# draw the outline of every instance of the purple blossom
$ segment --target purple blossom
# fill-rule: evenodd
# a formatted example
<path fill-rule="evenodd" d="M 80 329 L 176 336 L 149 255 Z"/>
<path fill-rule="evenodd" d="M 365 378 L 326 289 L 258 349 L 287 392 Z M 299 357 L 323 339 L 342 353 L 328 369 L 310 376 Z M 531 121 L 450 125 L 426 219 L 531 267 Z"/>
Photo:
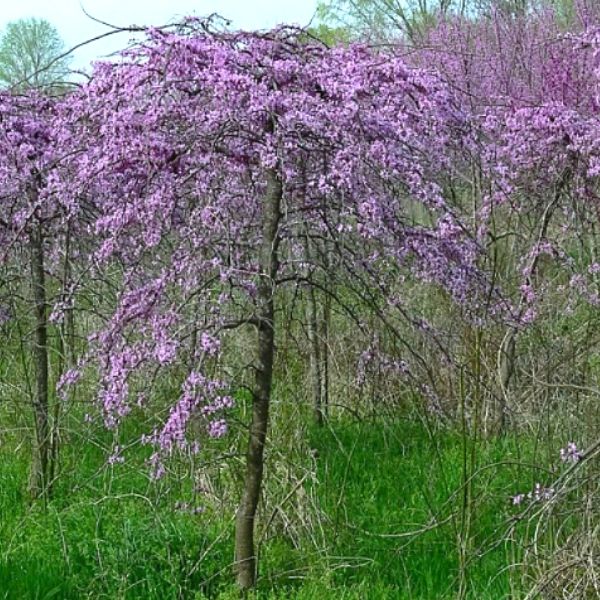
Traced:
<path fill-rule="evenodd" d="M 513 506 L 517 506 L 521 504 L 526 498 L 526 494 L 520 493 L 516 495 L 511 497 L 512 504 Z"/>
<path fill-rule="evenodd" d="M 583 457 L 583 452 L 579 450 L 574 442 L 569 442 L 566 447 L 560 450 L 560 458 L 562 462 L 569 463 L 577 463 Z"/>
<path fill-rule="evenodd" d="M 121 453 L 122 450 L 118 445 L 114 447 L 112 452 L 108 458 L 107 461 L 109 465 L 112 465 L 124 463 L 125 460 Z"/>
<path fill-rule="evenodd" d="M 544 487 L 540 484 L 536 483 L 533 491 L 528 494 L 528 498 L 532 499 L 532 500 L 537 502 L 542 501 L 548 501 L 554 497 L 555 491 L 552 487 L 548 488 Z"/>
<path fill-rule="evenodd" d="M 513 506 L 520 506 L 524 501 L 535 502 L 551 501 L 555 494 L 554 488 L 550 487 L 543 487 L 540 483 L 536 483 L 530 492 L 517 494 L 511 497 L 511 502 Z"/>
<path fill-rule="evenodd" d="M 217 337 L 212 336 L 206 332 L 202 332 L 200 339 L 200 347 L 203 352 L 211 356 L 215 355 L 219 352 L 220 348 L 220 341 Z"/>
<path fill-rule="evenodd" d="M 208 433 L 209 437 L 214 438 L 220 438 L 226 435 L 228 428 L 226 421 L 223 419 L 220 419 L 209 422 L 208 427 Z"/>
<path fill-rule="evenodd" d="M 12 318 L 12 313 L 11 309 L 7 306 L 3 304 L 0 304 L 0 326 L 1 326 L 9 322 Z"/>

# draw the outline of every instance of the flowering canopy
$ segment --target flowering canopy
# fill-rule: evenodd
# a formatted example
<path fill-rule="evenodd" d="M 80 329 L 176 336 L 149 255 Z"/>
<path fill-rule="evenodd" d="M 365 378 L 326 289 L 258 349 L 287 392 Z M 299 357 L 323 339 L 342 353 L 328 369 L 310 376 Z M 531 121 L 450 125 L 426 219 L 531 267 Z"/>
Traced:
<path fill-rule="evenodd" d="M 267 181 L 273 175 L 281 182 L 282 196 L 276 236 L 279 255 L 276 284 L 306 279 L 323 267 L 306 256 L 304 239 L 326 239 L 349 277 L 357 274 L 388 295 L 389 305 L 402 304 L 398 283 L 406 273 L 443 286 L 459 302 L 470 303 L 483 280 L 477 269 L 491 206 L 508 198 L 514 189 L 554 185 L 566 175 L 581 177 L 579 188 L 591 194 L 598 166 L 594 101 L 580 101 L 574 92 L 559 99 L 555 92 L 565 81 L 544 75 L 548 96 L 539 107 L 528 106 L 521 82 L 502 91 L 510 117 L 498 103 L 491 107 L 475 106 L 430 69 L 411 68 L 395 52 L 376 52 L 360 44 L 330 49 L 307 38 L 302 31 L 286 28 L 264 33 L 210 33 L 203 23 L 190 20 L 177 29 L 149 29 L 146 41 L 124 52 L 118 63 L 99 63 L 90 82 L 61 99 L 3 96 L 1 173 L 5 211 L 0 225 L 4 248 L 35 214 L 46 222 L 76 221 L 82 235 L 87 230 L 93 249 L 88 258 L 97 272 L 119 265 L 118 301 L 111 316 L 92 339 L 92 356 L 100 368 L 102 402 L 106 423 L 112 427 L 131 409 L 130 377 L 136 371 L 188 361 L 181 395 L 163 429 L 149 437 L 165 450 L 184 445 L 186 424 L 194 410 L 203 413 L 210 436 L 225 432 L 221 412 L 231 405 L 226 382 L 209 377 L 201 365 L 220 352 L 220 335 L 228 328 L 253 321 L 258 280 L 258 256 Z M 477 215 L 466 217 L 453 195 L 475 157 L 491 183 Z M 557 55 L 546 51 L 540 73 L 548 73 L 550 64 L 562 65 Z M 431 33 L 432 38 L 451 35 L 453 24 L 447 23 Z M 491 35 L 474 32 L 473 43 L 488 44 Z M 474 71 L 462 72 L 464 83 L 477 84 Z M 532 299 L 525 272 L 523 298 Z M 588 33 L 584 43 L 595 45 L 597 38 Z M 594 59 L 587 53 L 578 68 Z"/>
<path fill-rule="evenodd" d="M 98 243 L 93 258 L 98 268 L 117 262 L 123 267 L 122 286 L 115 312 L 93 341 L 102 375 L 101 397 L 107 424 L 114 426 L 130 409 L 129 375 L 142 367 L 168 365 L 185 355 L 183 341 L 200 322 L 195 307 L 202 306 L 202 324 L 183 391 L 163 430 L 151 437 L 165 450 L 184 445 L 185 426 L 192 412 L 202 410 L 210 436 L 224 432 L 220 411 L 231 404 L 224 382 L 208 379 L 200 372 L 203 360 L 220 352 L 219 332 L 235 323 L 251 322 L 257 283 L 262 204 L 268 174 L 275 172 L 283 188 L 277 239 L 281 260 L 277 274 L 282 282 L 298 278 L 301 265 L 306 263 L 301 240 L 306 236 L 330 237 L 344 262 L 375 277 L 378 286 L 404 265 L 420 278 L 444 285 L 458 301 L 469 297 L 478 249 L 445 197 L 444 185 L 471 144 L 469 126 L 446 87 L 432 74 L 408 68 L 401 59 L 357 45 L 333 50 L 302 39 L 302 32 L 285 28 L 266 34 L 212 34 L 195 28 L 192 21 L 185 32 L 149 31 L 147 42 L 126 52 L 118 64 L 97 64 L 92 81 L 64 100 L 63 114 L 73 135 L 87 150 L 72 157 L 67 193 L 94 204 L 93 233 Z M 430 216 L 420 223 L 413 216 L 415 204 L 423 206 Z"/>

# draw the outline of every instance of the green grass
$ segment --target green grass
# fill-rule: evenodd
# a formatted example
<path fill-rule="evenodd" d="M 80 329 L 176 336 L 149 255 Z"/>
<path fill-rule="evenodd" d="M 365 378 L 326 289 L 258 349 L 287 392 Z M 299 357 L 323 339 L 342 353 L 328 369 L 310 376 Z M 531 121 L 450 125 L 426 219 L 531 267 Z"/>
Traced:
<path fill-rule="evenodd" d="M 451 598 L 455 596 L 459 565 L 457 547 L 461 524 L 463 439 L 452 432 L 438 432 L 432 437 L 420 423 L 400 423 L 392 427 L 367 425 L 340 427 L 318 440 L 325 466 L 322 480 L 324 504 L 338 534 L 331 540 L 333 554 L 365 558 L 363 564 L 336 571 L 335 580 L 341 585 L 372 585 L 394 598 Z M 508 572 L 498 576 L 508 561 L 503 544 L 491 552 L 486 552 L 514 512 L 509 503 L 510 494 L 529 485 L 528 476 L 514 465 L 499 464 L 472 478 L 473 528 L 468 542 L 473 554 L 484 554 L 467 567 L 468 587 L 471 598 L 503 598 L 509 594 Z M 519 451 L 516 440 L 505 438 L 481 445 L 477 458 L 479 466 L 494 464 L 515 457 Z M 435 522 L 437 526 L 416 535 L 409 534 Z"/>
<path fill-rule="evenodd" d="M 110 438 L 100 430 L 87 433 L 99 444 L 68 442 L 63 452 L 63 470 L 53 499 L 45 511 L 41 506 L 29 506 L 25 494 L 28 464 L 28 453 L 5 437 L 0 451 L 0 599 L 98 598 L 149 599 L 238 597 L 231 583 L 232 539 L 232 504 L 221 511 L 213 506 L 204 514 L 196 515 L 173 509 L 177 500 L 189 498 L 191 487 L 183 468 L 181 477 L 153 485 L 142 467 L 143 449 L 135 462 L 102 469 L 106 456 L 99 446 Z M 318 499 L 322 545 L 306 540 L 294 543 L 282 532 L 270 534 L 261 551 L 261 576 L 256 597 L 272 599 L 357 599 L 361 598 L 438 599 L 455 597 L 459 572 L 458 543 L 462 522 L 463 439 L 455 433 L 441 430 L 432 435 L 421 422 L 408 420 L 395 423 L 333 423 L 331 427 L 310 431 L 309 442 L 318 453 L 316 476 L 306 489 Z M 496 600 L 510 596 L 507 545 L 492 543 L 500 538 L 508 519 L 515 513 L 508 500 L 510 494 L 530 487 L 534 473 L 509 462 L 532 450 L 512 437 L 481 443 L 477 452 L 477 466 L 489 465 L 472 478 L 472 523 L 466 556 L 473 559 L 466 570 L 468 598 Z M 437 526 L 417 535 L 410 534 L 435 520 Z M 127 435 L 136 436 L 135 426 Z"/>

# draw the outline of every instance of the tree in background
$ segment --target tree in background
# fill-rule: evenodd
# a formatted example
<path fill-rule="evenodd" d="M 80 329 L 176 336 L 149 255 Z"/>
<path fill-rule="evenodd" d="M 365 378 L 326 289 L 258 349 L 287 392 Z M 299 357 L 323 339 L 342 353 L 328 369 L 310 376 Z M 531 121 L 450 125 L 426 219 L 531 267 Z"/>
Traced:
<path fill-rule="evenodd" d="M 37 88 L 51 86 L 64 81 L 69 71 L 70 58 L 62 56 L 64 44 L 56 28 L 46 20 L 35 18 L 19 19 L 8 24 L 0 41 L 0 84 L 19 90 L 26 88 Z"/>
<path fill-rule="evenodd" d="M 566 0 L 320 0 L 317 11 L 318 24 L 313 31 L 327 43 L 338 41 L 346 42 L 350 39 L 359 39 L 377 42 L 386 42 L 403 40 L 419 45 L 429 30 L 442 20 L 454 17 L 473 19 L 481 15 L 500 14 L 514 17 L 525 15 L 537 10 L 550 10 L 566 23 L 571 23 L 577 14 L 581 18 L 581 12 L 593 8 L 593 2 Z"/>
<path fill-rule="evenodd" d="M 32 499 L 47 498 L 51 495 L 57 450 L 57 427 L 60 399 L 53 391 L 52 383 L 59 380 L 67 364 L 62 332 L 70 317 L 69 299 L 66 293 L 71 271 L 71 235 L 77 212 L 75 204 L 65 204 L 70 198 L 56 188 L 60 166 L 71 153 L 67 148 L 68 141 L 58 124 L 60 100 L 40 94 L 37 90 L 25 90 L 22 94 L 0 93 L 0 113 L 2 117 L 2 129 L 0 133 L 0 177 L 2 193 L 0 201 L 0 291 L 8 290 L 11 313 L 28 326 L 18 335 L 28 342 L 29 352 L 22 353 L 23 379 L 33 417 L 32 459 L 29 488 Z M 82 243 L 83 233 L 77 231 L 78 244 Z"/>
<path fill-rule="evenodd" d="M 345 29 L 349 37 L 379 41 L 387 41 L 404 37 L 412 41 L 419 39 L 428 26 L 434 23 L 438 16 L 444 16 L 453 12 L 465 13 L 469 0 L 324 0 L 319 2 L 317 15 L 321 22 L 332 27 L 334 31 Z"/>

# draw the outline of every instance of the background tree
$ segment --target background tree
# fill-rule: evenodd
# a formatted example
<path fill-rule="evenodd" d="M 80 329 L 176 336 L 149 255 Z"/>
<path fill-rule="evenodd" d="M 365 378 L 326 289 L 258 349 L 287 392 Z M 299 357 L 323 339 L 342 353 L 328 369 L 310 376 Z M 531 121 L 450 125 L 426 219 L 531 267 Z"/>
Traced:
<path fill-rule="evenodd" d="M 70 57 L 62 57 L 64 44 L 56 28 L 46 20 L 35 18 L 19 19 L 8 24 L 0 41 L 0 84 L 19 90 L 32 87 L 37 88 L 55 85 L 65 80 L 69 72 Z"/>
<path fill-rule="evenodd" d="M 62 330 L 63 314 L 68 313 L 66 291 L 70 277 L 70 238 L 74 214 L 60 199 L 67 199 L 65 194 L 55 194 L 52 182 L 56 181 L 62 156 L 67 155 L 64 136 L 60 138 L 57 109 L 58 99 L 41 95 L 35 90 L 26 90 L 22 94 L 0 93 L 0 111 L 2 115 L 2 130 L 0 134 L 0 171 L 2 194 L 0 207 L 0 289 L 7 289 L 13 314 L 27 324 L 21 332 L 23 378 L 27 383 L 27 394 L 33 417 L 32 458 L 29 488 L 33 499 L 49 497 L 52 488 L 54 467 L 53 455 L 57 449 L 57 425 L 60 400 L 52 389 L 52 382 L 59 380 L 66 366 Z"/>
<path fill-rule="evenodd" d="M 453 17 L 464 17 L 470 20 L 475 20 L 481 16 L 500 13 L 510 17 L 523 16 L 538 10 L 549 10 L 554 14 L 559 16 L 566 25 L 572 23 L 576 15 L 592 10 L 593 4 L 585 1 L 563 0 L 320 0 L 317 11 L 318 24 L 314 31 L 326 42 L 359 39 L 381 42 L 397 41 L 401 39 L 419 45 L 430 30 L 441 20 Z"/>
<path fill-rule="evenodd" d="M 467 8 L 468 0 L 324 0 L 319 3 L 317 15 L 322 22 L 331 26 L 334 30 L 345 29 L 354 37 L 383 41 L 405 37 L 412 41 L 419 39 L 428 26 L 432 25 L 437 17 L 456 12 L 463 14 Z"/>

